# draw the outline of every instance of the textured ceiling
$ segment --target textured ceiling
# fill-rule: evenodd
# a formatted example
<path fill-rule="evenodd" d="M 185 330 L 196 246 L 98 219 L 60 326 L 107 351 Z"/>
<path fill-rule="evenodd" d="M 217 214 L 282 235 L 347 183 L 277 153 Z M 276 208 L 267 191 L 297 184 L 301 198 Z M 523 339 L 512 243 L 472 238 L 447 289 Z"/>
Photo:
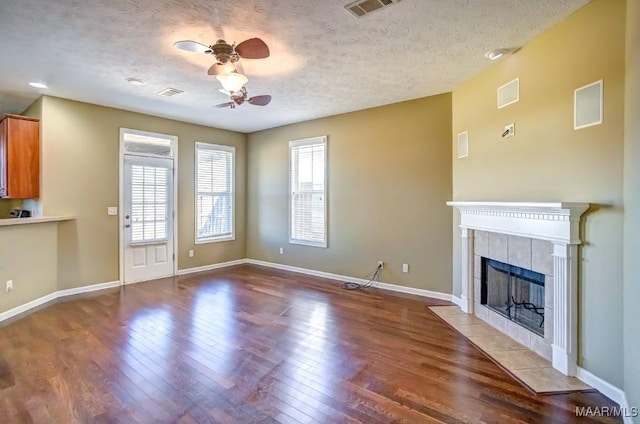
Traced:
<path fill-rule="evenodd" d="M 587 0 L 406 0 L 357 20 L 342 7 L 352 0 L 0 0 L 0 113 L 20 113 L 41 94 L 46 94 L 243 132 L 250 132 L 282 125 L 441 93 L 450 91 L 488 66 L 484 53 L 495 48 L 520 46 L 589 1 Z M 214 60 L 212 56 L 181 51 L 172 46 L 175 41 L 189 39 L 212 45 L 219 38 L 239 42 L 252 37 L 261 37 L 271 48 L 271 57 L 263 60 L 241 60 L 250 95 L 271 94 L 274 100 L 265 108 L 246 104 L 233 110 L 211 108 L 229 99 L 218 92 L 219 82 L 205 73 Z M 156 93 L 168 87 L 184 90 L 182 94 L 168 99 Z M 137 77 L 147 81 L 147 86 L 139 87 L 126 83 L 125 77 Z M 26 85 L 30 81 L 45 81 L 49 89 L 36 89 Z"/>

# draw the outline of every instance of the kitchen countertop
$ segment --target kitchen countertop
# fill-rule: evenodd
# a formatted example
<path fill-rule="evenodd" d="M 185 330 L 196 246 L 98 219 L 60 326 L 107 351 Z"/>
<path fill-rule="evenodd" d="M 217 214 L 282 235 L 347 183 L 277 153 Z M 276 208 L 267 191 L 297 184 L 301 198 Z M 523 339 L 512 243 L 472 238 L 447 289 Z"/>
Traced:
<path fill-rule="evenodd" d="M 0 227 L 7 226 L 21 225 L 32 224 L 45 223 L 72 220 L 76 218 L 73 216 L 45 216 L 43 217 L 15 218 L 10 218 L 0 219 Z"/>

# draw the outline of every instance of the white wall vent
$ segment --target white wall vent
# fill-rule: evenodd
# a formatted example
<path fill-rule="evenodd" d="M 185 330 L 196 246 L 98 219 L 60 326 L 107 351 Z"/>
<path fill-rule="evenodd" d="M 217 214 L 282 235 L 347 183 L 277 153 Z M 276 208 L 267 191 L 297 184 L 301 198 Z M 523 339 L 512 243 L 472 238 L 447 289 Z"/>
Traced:
<path fill-rule="evenodd" d="M 517 78 L 501 86 L 497 90 L 497 105 L 499 109 L 519 101 L 519 78 Z"/>
<path fill-rule="evenodd" d="M 169 97 L 174 96 L 178 94 L 183 93 L 183 91 L 178 89 L 172 88 L 168 88 L 163 90 L 158 93 L 159 95 Z"/>
<path fill-rule="evenodd" d="M 596 125 L 602 124 L 603 120 L 603 79 L 579 88 L 574 91 L 574 129 L 580 129 Z"/>
<path fill-rule="evenodd" d="M 463 158 L 468 156 L 469 155 L 468 144 L 468 131 L 464 131 L 466 132 L 459 133 L 457 138 L 458 146 L 458 158 Z"/>
<path fill-rule="evenodd" d="M 358 0 L 343 7 L 356 17 L 359 18 L 377 10 L 384 8 L 384 7 L 399 3 L 402 0 Z"/>

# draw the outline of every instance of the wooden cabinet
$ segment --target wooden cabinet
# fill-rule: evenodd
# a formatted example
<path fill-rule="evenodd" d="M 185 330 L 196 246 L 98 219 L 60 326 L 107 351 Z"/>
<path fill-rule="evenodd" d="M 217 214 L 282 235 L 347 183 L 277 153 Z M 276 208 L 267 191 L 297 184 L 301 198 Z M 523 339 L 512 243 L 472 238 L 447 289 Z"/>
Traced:
<path fill-rule="evenodd" d="M 40 165 L 39 132 L 39 119 L 14 115 L 3 115 L 0 119 L 0 198 L 11 198 L 22 199 L 39 197 L 39 173 Z"/>

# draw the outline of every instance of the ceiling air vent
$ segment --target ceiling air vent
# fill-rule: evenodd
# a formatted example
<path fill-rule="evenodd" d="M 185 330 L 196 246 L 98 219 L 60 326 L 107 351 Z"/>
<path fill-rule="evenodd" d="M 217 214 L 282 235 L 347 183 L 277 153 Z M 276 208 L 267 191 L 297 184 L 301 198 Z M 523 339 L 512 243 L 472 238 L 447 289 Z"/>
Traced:
<path fill-rule="evenodd" d="M 158 93 L 159 95 L 169 97 L 174 96 L 178 94 L 183 93 L 183 92 L 184 91 L 173 88 L 168 88 L 164 90 L 163 90 Z"/>
<path fill-rule="evenodd" d="M 358 18 L 359 18 L 377 10 L 384 8 L 384 7 L 399 3 L 402 0 L 358 0 L 345 6 L 345 9 Z"/>

